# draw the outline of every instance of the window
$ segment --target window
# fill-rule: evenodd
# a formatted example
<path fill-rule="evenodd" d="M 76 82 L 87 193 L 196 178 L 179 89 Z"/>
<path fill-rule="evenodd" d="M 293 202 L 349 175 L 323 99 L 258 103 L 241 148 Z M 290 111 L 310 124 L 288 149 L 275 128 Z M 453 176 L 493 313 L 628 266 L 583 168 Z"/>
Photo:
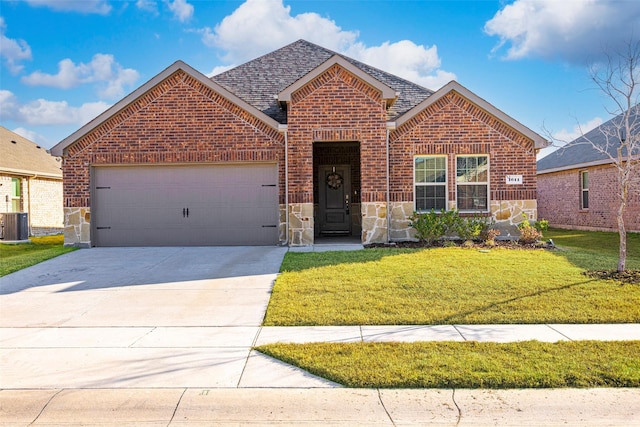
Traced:
<path fill-rule="evenodd" d="M 458 156 L 456 159 L 456 180 L 457 208 L 461 211 L 488 211 L 488 197 L 489 167 L 488 156 L 484 155 L 482 156 Z"/>
<path fill-rule="evenodd" d="M 580 209 L 584 210 L 589 208 L 589 179 L 587 170 L 580 172 Z"/>
<path fill-rule="evenodd" d="M 422 156 L 414 158 L 415 207 L 416 211 L 421 212 L 430 211 L 432 208 L 438 211 L 446 209 L 447 195 L 447 156 Z"/>
<path fill-rule="evenodd" d="M 11 189 L 11 212 L 21 212 L 21 178 L 12 178 Z"/>

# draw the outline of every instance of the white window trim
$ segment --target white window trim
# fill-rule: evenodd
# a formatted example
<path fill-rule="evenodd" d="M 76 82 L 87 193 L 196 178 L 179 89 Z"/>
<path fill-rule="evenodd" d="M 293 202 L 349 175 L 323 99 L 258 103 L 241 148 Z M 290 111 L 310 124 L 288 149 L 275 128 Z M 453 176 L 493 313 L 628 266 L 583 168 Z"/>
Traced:
<path fill-rule="evenodd" d="M 491 165 L 490 158 L 489 154 L 471 154 L 467 155 L 457 155 L 455 158 L 455 186 L 456 204 L 456 208 L 459 212 L 468 213 L 486 213 L 490 212 L 491 200 L 491 192 L 490 181 Z M 472 157 L 487 157 L 487 182 L 480 182 L 458 183 L 457 178 L 457 158 L 464 158 Z M 487 190 L 487 198 L 486 209 L 482 210 L 474 209 L 459 209 L 458 204 L 458 185 L 483 185 L 486 184 Z"/>
<path fill-rule="evenodd" d="M 412 176 L 414 199 L 414 212 L 425 213 L 430 211 L 418 210 L 417 205 L 417 197 L 416 186 L 445 186 L 445 211 L 449 210 L 449 155 L 436 155 L 422 154 L 420 155 L 414 155 L 413 160 L 413 168 Z M 416 158 L 436 158 L 439 157 L 445 159 L 445 183 L 416 183 Z"/>
<path fill-rule="evenodd" d="M 585 189 L 583 185 L 584 183 L 584 174 L 587 174 L 587 179 L 589 179 L 589 171 L 587 170 L 583 170 L 579 172 L 579 185 L 580 189 L 579 194 L 579 207 L 581 211 L 585 211 L 589 210 L 589 206 L 585 207 L 584 206 L 584 194 L 586 190 L 588 201 L 588 205 L 590 204 L 589 195 L 589 184 L 586 189 Z"/>

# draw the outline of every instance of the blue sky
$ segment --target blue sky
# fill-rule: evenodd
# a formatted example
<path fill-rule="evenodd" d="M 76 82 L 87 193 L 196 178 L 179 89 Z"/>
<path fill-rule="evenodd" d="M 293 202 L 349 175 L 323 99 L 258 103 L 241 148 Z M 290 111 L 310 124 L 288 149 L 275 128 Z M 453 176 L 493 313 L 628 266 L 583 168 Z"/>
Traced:
<path fill-rule="evenodd" d="M 578 124 L 584 132 L 611 117 L 605 108 L 610 105 L 589 78 L 587 65 L 601 60 L 603 50 L 617 51 L 640 33 L 640 0 L 392 1 L 332 0 L 327 1 L 275 0 L 217 1 L 192 0 L 0 0 L 0 124 L 46 147 L 51 147 L 180 58 L 207 76 L 228 69 L 301 38 L 342 53 L 435 90 L 453 79 L 538 133 L 548 132 L 560 139 L 570 140 L 579 135 Z"/>

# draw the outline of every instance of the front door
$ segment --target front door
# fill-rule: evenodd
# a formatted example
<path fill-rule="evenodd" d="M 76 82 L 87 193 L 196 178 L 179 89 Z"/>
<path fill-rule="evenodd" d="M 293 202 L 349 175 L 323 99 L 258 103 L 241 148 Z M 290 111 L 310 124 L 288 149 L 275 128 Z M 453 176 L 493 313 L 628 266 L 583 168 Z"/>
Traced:
<path fill-rule="evenodd" d="M 320 234 L 351 234 L 351 212 L 350 214 L 351 202 L 350 198 L 351 190 L 351 171 L 349 165 L 326 165 L 318 167 L 318 185 L 319 195 L 318 214 L 319 230 Z"/>

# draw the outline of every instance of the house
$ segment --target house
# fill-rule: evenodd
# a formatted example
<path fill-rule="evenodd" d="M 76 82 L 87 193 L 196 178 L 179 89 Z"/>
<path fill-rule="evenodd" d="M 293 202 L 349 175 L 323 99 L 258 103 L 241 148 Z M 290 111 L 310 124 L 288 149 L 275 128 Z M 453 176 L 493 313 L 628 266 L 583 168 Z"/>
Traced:
<path fill-rule="evenodd" d="M 413 235 L 408 218 L 415 211 L 451 209 L 491 216 L 502 226 L 521 222 L 523 213 L 536 218 L 536 153 L 547 141 L 454 81 L 435 92 L 304 40 L 298 41 L 209 79 L 179 60 L 53 148 L 54 154 L 64 156 L 65 192 L 65 244 L 84 246 L 165 245 L 312 245 L 317 239 L 334 236 L 351 236 L 364 244 L 411 239 Z"/>
<path fill-rule="evenodd" d="M 46 150 L 25 138 L 5 128 L 0 125 L 0 214 L 3 218 L 4 224 L 4 214 L 14 212 L 27 212 L 27 221 L 30 235 L 43 235 L 63 232 L 63 199 L 61 160 L 50 155 Z"/>
<path fill-rule="evenodd" d="M 617 157 L 617 148 L 622 135 L 616 123 L 621 117 L 617 116 L 545 157 L 537 161 L 538 177 L 538 215 L 547 220 L 552 227 L 601 231 L 618 231 L 617 212 L 619 204 L 617 184 L 618 180 L 618 172 L 610 156 L 594 148 L 590 141 L 608 151 L 611 156 Z M 628 231 L 640 232 L 640 168 L 636 168 L 635 185 L 629 188 L 625 219 L 625 226 Z M 630 116 L 636 132 L 640 132 L 640 109 L 637 105 Z M 633 155 L 637 163 L 640 156 L 640 152 L 636 151 Z"/>

